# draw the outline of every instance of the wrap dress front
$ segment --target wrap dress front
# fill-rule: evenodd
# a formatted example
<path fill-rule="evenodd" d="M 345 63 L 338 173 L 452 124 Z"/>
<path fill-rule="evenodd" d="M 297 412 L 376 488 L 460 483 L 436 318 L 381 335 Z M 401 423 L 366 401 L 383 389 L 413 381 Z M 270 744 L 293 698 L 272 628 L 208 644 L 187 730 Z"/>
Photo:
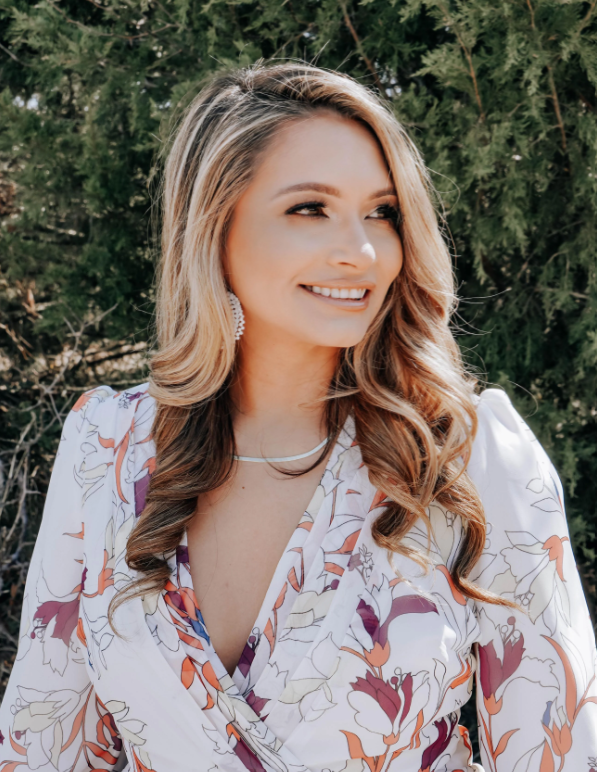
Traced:
<path fill-rule="evenodd" d="M 0 713 L 0 772 L 111 770 L 170 772 L 341 772 L 594 772 L 597 767 L 597 698 L 595 638 L 572 553 L 559 481 L 549 460 L 504 393 L 487 389 L 478 401 L 479 428 L 468 470 L 482 497 L 488 523 L 485 549 L 472 577 L 478 584 L 519 603 L 521 611 L 468 600 L 454 588 L 449 573 L 464 532 L 460 518 L 436 505 L 430 506 L 431 540 L 423 523 L 417 523 L 405 540 L 431 559 L 427 572 L 409 558 L 380 549 L 371 538 L 371 524 L 382 511 L 385 497 L 370 484 L 350 418 L 336 443 L 315 493 L 282 554 L 235 673 L 229 677 L 214 648 L 193 591 L 185 538 L 169 559 L 170 577 L 162 591 L 120 605 L 111 628 L 107 615 L 109 600 L 136 575 L 125 564 L 126 541 L 143 506 L 156 455 L 150 433 L 155 407 L 145 385 L 120 393 L 103 386 L 82 396 L 66 420 L 27 581 L 18 653 Z M 459 724 L 461 706 L 469 699 L 475 675 L 481 763 L 473 763 L 468 730 Z"/>

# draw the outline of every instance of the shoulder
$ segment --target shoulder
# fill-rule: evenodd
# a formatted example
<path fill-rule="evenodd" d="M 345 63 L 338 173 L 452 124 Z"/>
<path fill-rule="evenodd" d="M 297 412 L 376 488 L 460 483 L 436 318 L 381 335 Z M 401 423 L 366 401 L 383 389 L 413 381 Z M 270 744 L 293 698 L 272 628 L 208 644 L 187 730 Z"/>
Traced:
<path fill-rule="evenodd" d="M 155 409 L 155 401 L 149 394 L 149 383 L 145 382 L 122 391 L 118 391 L 108 385 L 100 385 L 83 393 L 77 400 L 73 406 L 66 423 L 76 426 L 76 430 L 87 435 L 98 434 L 103 437 L 115 437 L 123 431 L 129 430 L 132 422 L 134 428 L 135 418 L 139 418 L 140 414 L 152 420 Z"/>
<path fill-rule="evenodd" d="M 480 431 L 489 428 L 497 429 L 499 425 L 514 434 L 522 433 L 533 436 L 526 423 L 516 410 L 505 391 L 495 388 L 488 388 L 475 398 Z"/>
<path fill-rule="evenodd" d="M 143 383 L 119 392 L 107 385 L 101 385 L 82 394 L 73 407 L 66 421 L 63 436 L 69 446 L 76 449 L 76 464 L 79 483 L 83 489 L 85 502 L 90 505 L 99 504 L 101 498 L 100 491 L 112 491 L 115 499 L 124 505 L 141 503 L 140 488 L 147 489 L 148 478 L 141 480 L 152 472 L 155 453 L 152 432 L 156 404 L 154 398 L 149 395 L 149 383 Z"/>
<path fill-rule="evenodd" d="M 88 545 L 104 544 L 107 537 L 104 532 L 108 527 L 113 534 L 130 518 L 130 524 L 143 508 L 150 475 L 154 468 L 155 447 L 152 438 L 152 430 L 155 411 L 155 400 L 149 394 L 149 383 L 144 383 L 118 392 L 108 385 L 101 385 L 84 393 L 75 403 L 66 423 L 76 424 L 79 439 L 76 465 L 76 475 L 83 494 L 86 527 L 85 538 Z"/>
<path fill-rule="evenodd" d="M 523 521 L 529 522 L 538 517 L 545 522 L 553 517 L 565 522 L 562 487 L 557 474 L 548 456 L 531 430 L 512 404 L 505 392 L 495 389 L 489 389 L 482 393 L 477 402 L 478 428 L 467 470 L 481 497 L 489 523 L 497 518 L 501 526 L 520 527 Z"/>
<path fill-rule="evenodd" d="M 508 468 L 515 476 L 524 475 L 532 467 L 536 467 L 538 463 L 549 464 L 549 459 L 539 442 L 525 421 L 516 410 L 507 394 L 499 389 L 486 389 L 476 400 L 478 426 L 468 470 L 470 474 L 478 474 L 497 468 Z"/>

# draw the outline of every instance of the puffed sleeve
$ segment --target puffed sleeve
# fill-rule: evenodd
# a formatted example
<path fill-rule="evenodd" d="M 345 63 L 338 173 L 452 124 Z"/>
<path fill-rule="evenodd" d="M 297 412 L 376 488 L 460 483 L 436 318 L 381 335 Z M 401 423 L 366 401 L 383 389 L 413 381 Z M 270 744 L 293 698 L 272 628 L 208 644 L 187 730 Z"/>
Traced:
<path fill-rule="evenodd" d="M 479 427 L 468 471 L 481 497 L 487 520 L 487 539 L 484 552 L 471 578 L 479 585 L 520 605 L 520 611 L 483 602 L 474 604 L 480 631 L 475 646 L 477 665 L 477 706 L 481 758 L 486 772 L 590 772 L 597 755 L 597 658 L 593 629 L 573 555 L 563 504 L 562 485 L 544 450 L 502 391 L 491 389 L 484 392 L 478 406 Z"/>
<path fill-rule="evenodd" d="M 92 392 L 82 396 L 66 419 L 52 473 L 43 515 L 26 582 L 17 656 L 0 710 L 0 772 L 66 769 L 76 772 L 120 769 L 123 760 L 119 758 L 122 745 L 112 718 L 97 697 L 87 671 L 85 637 L 79 621 L 79 601 L 84 584 L 83 517 L 82 500 L 84 469 L 82 446 L 85 441 Z"/>

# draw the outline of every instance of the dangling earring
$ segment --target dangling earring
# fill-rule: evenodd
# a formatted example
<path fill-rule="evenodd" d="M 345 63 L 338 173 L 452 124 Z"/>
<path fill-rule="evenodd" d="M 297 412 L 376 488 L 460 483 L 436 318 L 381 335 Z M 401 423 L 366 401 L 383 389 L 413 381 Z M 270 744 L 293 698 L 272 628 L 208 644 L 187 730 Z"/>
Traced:
<path fill-rule="evenodd" d="M 245 324 L 245 320 L 241 304 L 237 296 L 231 291 L 227 292 L 233 314 L 235 331 L 234 332 L 234 338 L 237 342 L 244 332 Z"/>

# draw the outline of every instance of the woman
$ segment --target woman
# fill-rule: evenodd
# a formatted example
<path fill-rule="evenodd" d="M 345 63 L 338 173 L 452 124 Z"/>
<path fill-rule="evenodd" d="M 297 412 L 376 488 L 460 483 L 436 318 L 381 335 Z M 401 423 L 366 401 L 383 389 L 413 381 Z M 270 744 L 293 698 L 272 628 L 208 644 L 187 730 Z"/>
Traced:
<path fill-rule="evenodd" d="M 104 386 L 83 395 L 67 418 L 28 579 L 19 651 L 0 716 L 2 772 L 15 769 L 200 771 L 285 770 L 404 772 L 474 769 L 467 730 L 457 724 L 476 670 L 480 744 L 485 772 L 586 771 L 597 751 L 595 641 L 570 546 L 559 482 L 545 454 L 502 392 L 490 389 L 476 397 L 448 326 L 454 299 L 450 260 L 432 208 L 423 163 L 398 123 L 374 95 L 348 77 L 305 65 L 281 64 L 220 75 L 187 110 L 168 158 L 163 196 L 163 250 L 157 313 L 159 340 L 149 383 L 119 394 Z"/>

